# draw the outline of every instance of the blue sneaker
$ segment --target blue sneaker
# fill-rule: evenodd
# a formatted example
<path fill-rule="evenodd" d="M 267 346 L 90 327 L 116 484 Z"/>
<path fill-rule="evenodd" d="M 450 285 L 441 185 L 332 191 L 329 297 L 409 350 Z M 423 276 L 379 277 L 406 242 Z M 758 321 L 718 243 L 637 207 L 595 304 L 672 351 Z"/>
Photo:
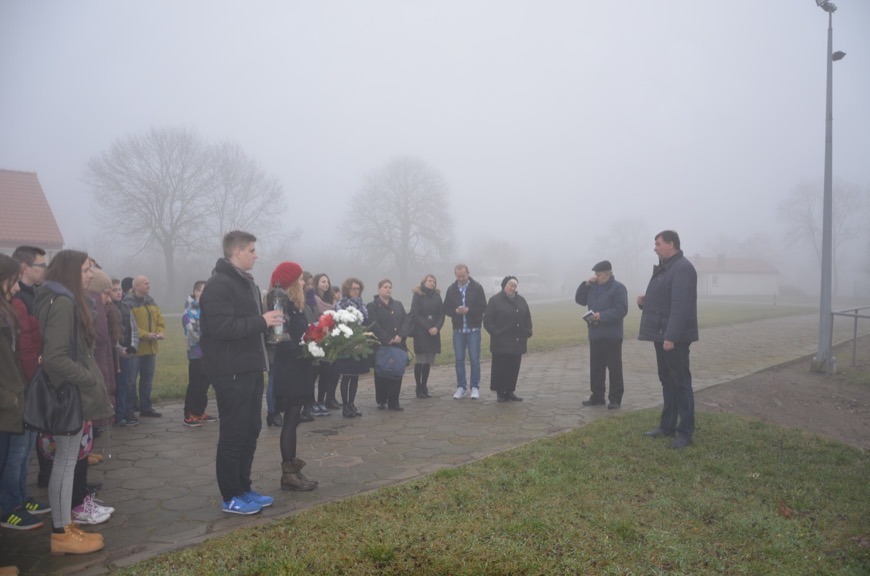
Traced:
<path fill-rule="evenodd" d="M 255 514 L 260 512 L 262 508 L 260 504 L 248 498 L 247 494 L 243 494 L 235 497 L 228 501 L 224 501 L 222 504 L 222 512 L 248 515 Z"/>
<path fill-rule="evenodd" d="M 251 501 L 259 505 L 263 508 L 267 507 L 272 505 L 274 501 L 273 497 L 261 494 L 252 490 L 243 495 Z"/>

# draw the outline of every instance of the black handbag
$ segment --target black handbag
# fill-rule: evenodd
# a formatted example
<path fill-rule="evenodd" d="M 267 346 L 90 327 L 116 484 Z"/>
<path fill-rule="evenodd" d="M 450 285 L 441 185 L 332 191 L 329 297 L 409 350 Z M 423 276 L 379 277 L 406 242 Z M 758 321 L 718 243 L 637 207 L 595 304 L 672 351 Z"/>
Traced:
<path fill-rule="evenodd" d="M 54 387 L 41 364 L 26 389 L 23 421 L 25 428 L 55 435 L 72 435 L 81 431 L 83 426 L 83 416 L 80 389 L 74 384 L 66 380 Z M 76 361 L 76 323 L 74 318 L 71 348 L 73 361 Z"/>
<path fill-rule="evenodd" d="M 52 385 L 44 369 L 40 366 L 27 388 L 25 400 L 24 421 L 25 428 L 55 435 L 71 435 L 80 432 L 83 426 L 83 418 L 80 392 L 77 386 L 68 381 L 64 381 L 57 388 Z"/>

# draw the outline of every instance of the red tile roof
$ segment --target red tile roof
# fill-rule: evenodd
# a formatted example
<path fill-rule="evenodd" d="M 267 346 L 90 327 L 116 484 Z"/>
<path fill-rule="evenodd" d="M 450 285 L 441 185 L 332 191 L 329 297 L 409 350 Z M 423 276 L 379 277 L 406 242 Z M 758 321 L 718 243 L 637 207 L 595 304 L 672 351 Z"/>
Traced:
<path fill-rule="evenodd" d="M 24 244 L 34 245 L 48 250 L 63 249 L 64 240 L 38 179 L 36 173 L 0 169 L 0 235 L 0 245 L 15 247 Z"/>

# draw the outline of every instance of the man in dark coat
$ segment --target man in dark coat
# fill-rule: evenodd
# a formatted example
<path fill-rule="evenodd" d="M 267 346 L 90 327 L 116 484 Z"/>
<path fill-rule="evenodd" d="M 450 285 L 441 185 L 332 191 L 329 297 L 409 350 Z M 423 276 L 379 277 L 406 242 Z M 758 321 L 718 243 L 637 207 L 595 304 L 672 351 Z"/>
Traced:
<path fill-rule="evenodd" d="M 642 311 L 639 339 L 654 342 L 659 377 L 663 388 L 663 409 L 658 427 L 645 433 L 649 437 L 676 436 L 670 446 L 675 449 L 682 449 L 691 443 L 694 430 L 694 403 L 689 360 L 690 343 L 698 340 L 697 297 L 697 274 L 694 267 L 683 255 L 678 234 L 670 229 L 656 235 L 654 249 L 660 260 L 654 271 L 645 294 L 638 297 L 637 302 Z"/>
<path fill-rule="evenodd" d="M 444 314 L 452 319 L 457 388 L 453 398 L 460 399 L 465 396 L 467 388 L 465 361 L 467 351 L 471 368 L 471 399 L 479 399 L 481 336 L 481 328 L 487 304 L 485 293 L 482 286 L 470 277 L 468 267 L 463 264 L 457 264 L 454 269 L 456 281 L 448 287 L 445 295 L 443 307 Z"/>
<path fill-rule="evenodd" d="M 611 263 L 605 260 L 598 263 L 592 268 L 594 276 L 581 283 L 575 294 L 575 303 L 588 307 L 589 312 L 584 317 L 588 326 L 590 357 L 590 379 L 591 397 L 581 403 L 585 406 L 605 405 L 605 378 L 609 370 L 610 386 L 608 409 L 616 409 L 620 407 L 624 391 L 622 360 L 623 321 L 628 311 L 627 292 L 625 286 L 614 278 Z"/>
<path fill-rule="evenodd" d="M 204 368 L 215 391 L 220 418 L 216 465 L 217 479 L 223 502 L 222 510 L 229 513 L 254 514 L 273 503 L 273 498 L 252 491 L 251 470 L 261 425 L 261 409 L 263 394 L 263 372 L 270 369 L 264 337 L 268 328 L 284 324 L 284 312 L 279 310 L 263 312 L 260 291 L 249 272 L 257 259 L 254 235 L 241 231 L 226 233 L 223 242 L 224 258 L 217 260 L 212 277 L 208 280 L 201 296 L 201 341 Z"/>

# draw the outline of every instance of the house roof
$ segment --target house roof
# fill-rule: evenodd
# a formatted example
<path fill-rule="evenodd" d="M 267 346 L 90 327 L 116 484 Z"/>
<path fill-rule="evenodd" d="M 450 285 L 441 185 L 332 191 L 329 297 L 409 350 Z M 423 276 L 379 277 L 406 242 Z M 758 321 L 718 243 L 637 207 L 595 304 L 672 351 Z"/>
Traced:
<path fill-rule="evenodd" d="M 779 274 L 778 270 L 763 259 L 755 258 L 730 258 L 722 256 L 714 257 L 708 257 L 694 256 L 690 259 L 695 268 L 698 273 L 709 273 L 758 274 Z"/>
<path fill-rule="evenodd" d="M 0 214 L 0 245 L 15 246 L 25 244 L 34 245 L 44 249 L 62 249 L 64 240 L 41 186 L 36 173 L 0 169 L 0 205 L 4 206 Z"/>

